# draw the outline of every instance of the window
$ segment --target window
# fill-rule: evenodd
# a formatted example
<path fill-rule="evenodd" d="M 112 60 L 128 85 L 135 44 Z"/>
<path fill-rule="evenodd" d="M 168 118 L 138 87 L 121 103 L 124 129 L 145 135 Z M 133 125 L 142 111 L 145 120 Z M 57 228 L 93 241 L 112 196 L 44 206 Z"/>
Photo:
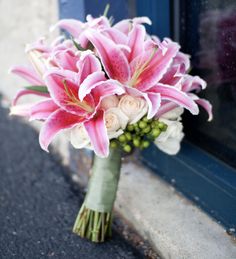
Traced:
<path fill-rule="evenodd" d="M 218 0 L 200 1 L 195 0 L 193 1 L 181 1 L 179 18 L 179 32 L 175 30 L 175 34 L 179 35 L 179 39 L 183 47 L 183 51 L 190 54 L 192 58 L 192 74 L 198 74 L 207 81 L 208 85 L 207 89 L 201 95 L 210 100 L 213 105 L 214 120 L 209 124 L 206 120 L 206 116 L 203 111 L 197 118 L 186 114 L 184 119 L 187 138 L 193 143 L 208 151 L 229 164 L 236 167 L 236 2 L 233 0 L 222 1 Z"/>

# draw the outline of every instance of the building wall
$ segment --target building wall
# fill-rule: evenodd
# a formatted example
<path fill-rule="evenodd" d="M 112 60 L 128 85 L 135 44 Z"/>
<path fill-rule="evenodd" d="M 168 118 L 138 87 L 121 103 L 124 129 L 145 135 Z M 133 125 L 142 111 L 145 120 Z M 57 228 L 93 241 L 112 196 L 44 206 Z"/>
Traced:
<path fill-rule="evenodd" d="M 25 44 L 33 42 L 41 36 L 49 37 L 53 35 L 49 31 L 49 27 L 57 21 L 58 17 L 58 0 L 39 0 L 41 1 L 33 0 L 0 0 L 0 77 L 1 78 L 0 85 L 0 90 L 7 98 L 11 99 L 15 93 L 20 87 L 24 81 L 16 76 L 7 74 L 9 69 L 13 64 L 26 64 L 27 62 L 26 56 L 24 52 Z M 57 32 L 53 32 L 54 36 Z"/>

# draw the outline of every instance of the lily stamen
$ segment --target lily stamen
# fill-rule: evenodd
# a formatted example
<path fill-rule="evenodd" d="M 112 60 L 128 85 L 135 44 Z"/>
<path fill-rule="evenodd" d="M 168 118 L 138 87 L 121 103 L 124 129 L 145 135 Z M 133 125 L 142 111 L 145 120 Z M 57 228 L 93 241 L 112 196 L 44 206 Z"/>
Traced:
<path fill-rule="evenodd" d="M 140 68 L 137 68 L 135 71 L 135 72 L 132 77 L 129 83 L 127 84 L 130 86 L 134 86 L 138 83 L 138 79 L 141 74 L 147 67 L 153 58 L 155 54 L 156 53 L 158 48 L 156 47 L 155 47 L 152 52 L 148 60 L 140 67 L 139 67 L 140 63 L 136 65 L 138 66 L 135 66 Z"/>
<path fill-rule="evenodd" d="M 71 90 L 72 89 L 69 89 L 66 83 L 66 80 L 63 80 L 63 83 L 66 95 L 69 97 L 70 101 L 67 101 L 67 105 L 75 105 L 80 107 L 86 111 L 89 112 L 93 112 L 94 110 L 93 108 L 86 103 L 86 101 L 82 101 L 82 102 L 78 100 L 78 99 Z"/>

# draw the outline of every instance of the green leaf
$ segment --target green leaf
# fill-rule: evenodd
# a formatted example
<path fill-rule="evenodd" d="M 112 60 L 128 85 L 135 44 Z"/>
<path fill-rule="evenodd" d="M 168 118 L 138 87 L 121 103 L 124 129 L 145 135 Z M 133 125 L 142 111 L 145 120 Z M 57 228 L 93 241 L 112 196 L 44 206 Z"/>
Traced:
<path fill-rule="evenodd" d="M 77 49 L 77 50 L 81 51 L 85 51 L 86 49 L 81 46 L 80 44 L 75 41 L 73 37 L 71 37 L 71 39 L 74 45 Z"/>
<path fill-rule="evenodd" d="M 45 86 L 28 86 L 23 88 L 25 88 L 25 89 L 34 91 L 42 93 L 49 93 L 47 87 Z"/>

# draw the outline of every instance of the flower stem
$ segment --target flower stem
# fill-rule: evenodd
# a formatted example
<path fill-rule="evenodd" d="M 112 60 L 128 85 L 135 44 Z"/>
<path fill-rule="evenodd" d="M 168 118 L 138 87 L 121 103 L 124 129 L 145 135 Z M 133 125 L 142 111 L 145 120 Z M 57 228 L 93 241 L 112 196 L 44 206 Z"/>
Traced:
<path fill-rule="evenodd" d="M 73 232 L 77 234 L 94 242 L 104 242 L 106 238 L 111 237 L 112 217 L 112 211 L 116 195 L 119 179 L 120 174 L 121 158 L 121 151 L 118 149 L 110 149 L 110 155 L 106 158 L 100 158 L 95 155 L 92 171 L 92 175 L 89 181 L 89 186 L 84 203 L 81 207 L 73 228 Z"/>

